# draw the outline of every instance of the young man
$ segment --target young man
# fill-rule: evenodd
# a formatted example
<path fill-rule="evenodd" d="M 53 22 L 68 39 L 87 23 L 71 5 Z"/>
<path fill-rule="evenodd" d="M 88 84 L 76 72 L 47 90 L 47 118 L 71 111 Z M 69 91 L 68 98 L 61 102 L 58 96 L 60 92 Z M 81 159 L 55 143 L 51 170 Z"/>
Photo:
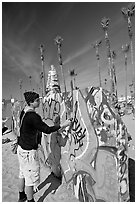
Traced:
<path fill-rule="evenodd" d="M 18 147 L 17 151 L 19 162 L 20 167 L 19 180 L 19 202 L 22 202 L 27 200 L 29 202 L 35 202 L 33 196 L 33 188 L 37 186 L 39 184 L 40 178 L 40 166 L 38 158 L 38 154 L 37 150 L 39 141 L 38 135 L 38 131 L 43 132 L 49 134 L 58 130 L 62 131 L 65 128 L 70 125 L 70 121 L 64 121 L 66 122 L 62 125 L 58 125 L 50 127 L 45 123 L 42 120 L 40 116 L 35 111 L 35 109 L 39 107 L 40 103 L 39 96 L 39 94 L 29 91 L 31 92 L 25 92 L 24 95 L 27 106 L 22 110 L 20 118 L 21 122 L 20 132 L 20 136 L 18 140 Z"/>

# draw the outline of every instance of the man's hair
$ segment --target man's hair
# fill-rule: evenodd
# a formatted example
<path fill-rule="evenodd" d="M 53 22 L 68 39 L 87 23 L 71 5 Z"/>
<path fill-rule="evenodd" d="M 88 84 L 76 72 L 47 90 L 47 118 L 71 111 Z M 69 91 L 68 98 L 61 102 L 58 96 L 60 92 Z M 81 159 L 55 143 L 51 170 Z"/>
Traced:
<path fill-rule="evenodd" d="M 24 93 L 25 100 L 28 105 L 30 105 L 30 103 L 33 103 L 38 97 L 39 99 L 39 94 L 35 92 L 29 91 Z"/>

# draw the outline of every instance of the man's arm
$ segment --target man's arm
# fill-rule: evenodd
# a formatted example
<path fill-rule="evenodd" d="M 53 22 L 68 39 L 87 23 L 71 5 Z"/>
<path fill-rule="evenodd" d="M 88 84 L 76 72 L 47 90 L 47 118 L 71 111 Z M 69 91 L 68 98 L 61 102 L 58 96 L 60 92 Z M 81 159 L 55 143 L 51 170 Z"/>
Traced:
<path fill-rule="evenodd" d="M 69 126 L 71 122 L 68 120 L 66 120 L 63 124 L 59 125 L 60 124 L 52 126 L 48 126 L 45 122 L 42 121 L 41 117 L 37 114 L 33 113 L 35 114 L 34 123 L 34 127 L 36 127 L 36 129 L 42 132 L 49 134 L 51 133 L 59 130 L 61 132 L 68 126 Z"/>

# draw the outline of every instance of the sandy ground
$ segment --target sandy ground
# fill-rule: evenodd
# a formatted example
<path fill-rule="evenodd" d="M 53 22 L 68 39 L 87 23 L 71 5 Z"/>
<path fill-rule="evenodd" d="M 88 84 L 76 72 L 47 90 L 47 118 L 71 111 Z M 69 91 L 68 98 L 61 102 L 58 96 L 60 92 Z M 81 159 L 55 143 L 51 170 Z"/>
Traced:
<path fill-rule="evenodd" d="M 17 155 L 12 154 L 11 149 L 11 142 L 7 142 L 9 143 L 2 144 L 2 202 L 17 202 L 18 198 L 18 177 L 19 167 L 18 162 Z M 60 183 L 58 179 L 57 179 L 52 175 L 50 175 L 50 173 L 49 169 L 41 164 L 41 190 L 37 193 L 35 195 L 35 200 L 39 202 L 78 202 L 78 200 L 74 197 L 71 186 L 69 187 L 64 183 L 60 185 Z M 130 116 L 124 116 L 123 119 L 128 129 L 128 130 L 132 137 L 132 141 L 130 142 L 129 153 L 129 157 L 135 160 L 135 120 L 132 119 L 132 115 L 128 115 Z M 12 140 L 15 138 L 14 137 L 12 133 L 9 133 L 1 137 L 3 138 L 1 139 L 8 138 Z M 54 195 L 51 193 L 53 189 L 57 189 Z"/>
<path fill-rule="evenodd" d="M 18 198 L 18 180 L 19 166 L 17 156 L 18 155 L 14 155 L 11 151 L 11 142 L 6 143 L 2 144 L 2 202 L 17 202 Z M 59 180 L 52 175 L 50 174 L 50 170 L 41 163 L 41 190 L 37 193 L 35 195 L 35 200 L 39 202 L 77 202 L 78 200 L 74 197 L 73 193 L 72 188 L 68 188 L 66 184 L 65 183 L 61 184 Z M 14 139 L 13 133 L 10 133 L 3 136 L 2 139 L 8 138 L 12 140 Z M 57 189 L 55 193 L 53 195 L 52 190 Z"/>

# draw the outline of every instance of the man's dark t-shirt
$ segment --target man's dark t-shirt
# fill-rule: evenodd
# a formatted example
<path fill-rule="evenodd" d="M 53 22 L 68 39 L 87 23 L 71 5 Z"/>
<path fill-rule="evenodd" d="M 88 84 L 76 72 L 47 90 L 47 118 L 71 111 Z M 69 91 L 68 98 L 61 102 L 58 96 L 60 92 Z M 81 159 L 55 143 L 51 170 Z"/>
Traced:
<path fill-rule="evenodd" d="M 25 113 L 23 109 L 20 116 L 20 118 L 21 120 L 24 114 L 25 114 L 24 118 L 23 119 L 20 131 L 20 137 L 18 139 L 18 144 L 23 148 L 21 149 L 28 150 L 37 149 L 38 147 L 38 131 L 41 132 L 43 132 L 49 134 L 56 131 L 60 129 L 60 126 L 54 126 L 50 127 L 42 121 L 41 117 L 34 111 L 29 111 Z"/>

